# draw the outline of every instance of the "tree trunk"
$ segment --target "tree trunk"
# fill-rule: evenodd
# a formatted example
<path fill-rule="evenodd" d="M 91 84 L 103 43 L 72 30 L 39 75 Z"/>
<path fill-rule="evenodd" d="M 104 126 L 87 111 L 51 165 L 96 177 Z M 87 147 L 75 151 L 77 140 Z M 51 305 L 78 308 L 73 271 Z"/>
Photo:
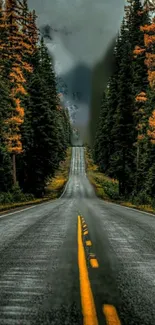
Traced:
<path fill-rule="evenodd" d="M 13 169 L 13 183 L 15 186 L 17 182 L 16 175 L 16 157 L 14 153 L 12 157 Z"/>
<path fill-rule="evenodd" d="M 121 169 L 121 171 L 119 177 L 119 194 L 120 196 L 124 196 L 125 195 L 126 187 L 125 171 L 125 163 L 126 163 L 125 159 L 126 159 L 125 153 L 125 149 L 123 146 L 122 154 Z"/>
<path fill-rule="evenodd" d="M 119 196 L 121 196 L 122 192 L 122 186 L 120 178 L 119 180 Z"/>
<path fill-rule="evenodd" d="M 125 173 L 126 161 L 125 149 L 123 146 L 123 168 L 122 183 L 122 194 L 124 197 L 126 190 L 126 181 L 125 177 L 126 177 Z"/>
<path fill-rule="evenodd" d="M 140 147 L 138 143 L 137 146 L 137 152 L 136 167 L 136 193 L 138 193 L 138 179 L 139 173 L 138 175 L 139 171 L 139 161 L 140 151 Z"/>

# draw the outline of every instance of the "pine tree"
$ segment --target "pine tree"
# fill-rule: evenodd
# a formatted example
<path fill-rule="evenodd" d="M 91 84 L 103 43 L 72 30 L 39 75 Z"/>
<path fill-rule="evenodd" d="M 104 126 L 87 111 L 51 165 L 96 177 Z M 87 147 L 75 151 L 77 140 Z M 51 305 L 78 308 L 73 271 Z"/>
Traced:
<path fill-rule="evenodd" d="M 123 21 L 121 29 L 121 42 L 122 56 L 120 64 L 120 69 L 118 83 L 118 96 L 119 94 L 117 110 L 115 117 L 116 118 L 115 123 L 113 130 L 115 151 L 111 159 L 112 160 L 111 164 L 115 172 L 115 176 L 119 181 L 119 191 L 120 195 L 126 195 L 132 191 L 133 182 L 132 178 L 133 164 L 133 138 L 134 134 L 133 129 L 133 103 L 132 82 L 133 78 L 132 63 L 132 51 L 131 46 L 129 40 L 129 34 L 126 25 L 125 21 Z"/>
<path fill-rule="evenodd" d="M 95 162 L 99 164 L 101 170 L 105 172 L 110 176 L 114 176 L 113 168 L 111 165 L 111 158 L 114 153 L 114 139 L 113 130 L 115 122 L 115 116 L 118 104 L 118 100 L 119 96 L 118 91 L 118 77 L 120 69 L 120 64 L 122 52 L 121 45 L 121 41 L 119 36 L 118 36 L 114 50 L 115 68 L 113 75 L 110 78 L 107 87 L 107 91 L 103 95 L 101 106 L 101 114 L 96 134 L 96 137 L 94 147 L 94 156 Z M 103 154 L 100 152 L 104 152 Z M 103 133 L 102 131 L 103 128 Z"/>
<path fill-rule="evenodd" d="M 149 12 L 145 11 L 140 0 L 132 0 L 132 2 L 130 8 L 130 18 L 128 22 L 128 25 L 130 41 L 131 47 L 133 51 L 133 54 L 136 54 L 136 49 L 143 48 L 144 44 L 144 40 L 143 33 L 141 29 L 141 27 L 145 25 L 150 23 Z M 133 55 L 133 72 L 134 78 L 133 91 L 136 97 L 140 92 L 146 92 L 147 86 L 148 86 L 147 73 L 147 69 L 145 63 L 145 54 L 142 50 L 140 56 Z"/>
<path fill-rule="evenodd" d="M 38 38 L 39 34 L 36 25 L 36 16 L 35 11 L 29 12 L 27 0 L 6 0 L 4 3 L 0 0 L 0 86 L 1 90 L 0 97 L 0 190 L 5 191 L 11 188 L 12 182 L 11 157 L 13 158 L 13 179 L 16 184 L 16 172 L 20 185 L 25 191 L 34 193 L 39 196 L 43 195 L 48 176 L 53 176 L 60 163 L 65 157 L 66 150 L 70 142 L 70 137 L 71 129 L 68 111 L 62 107 L 57 91 L 57 87 L 52 59 L 50 57 L 47 49 L 42 39 L 38 44 Z M 4 178 L 6 184 L 3 184 L 2 177 Z"/>
<path fill-rule="evenodd" d="M 21 98 L 27 94 L 25 87 L 26 80 L 24 76 L 24 71 L 32 72 L 32 67 L 25 61 L 25 57 L 29 54 L 30 55 L 30 51 L 31 45 L 23 32 L 24 29 L 22 24 L 25 24 L 26 18 L 22 16 L 26 3 L 25 1 L 23 5 L 19 0 L 6 0 L 4 7 L 3 14 L 4 22 L 4 26 L 1 25 L 1 27 L 7 36 L 7 39 L 2 38 L 1 43 L 2 52 L 3 56 L 7 62 L 7 65 L 4 66 L 8 74 L 9 79 L 11 87 L 10 88 L 10 95 L 12 99 L 12 111 L 10 115 L 6 120 L 7 130 L 6 128 L 5 138 L 8 150 L 12 154 L 13 168 L 13 177 L 14 185 L 16 182 L 16 155 L 22 153 L 22 144 L 21 140 L 20 127 L 24 121 L 24 107 L 22 107 Z"/>
<path fill-rule="evenodd" d="M 1 88 L 0 95 L 0 191 L 6 191 L 10 189 L 12 185 L 12 168 L 11 159 L 9 154 L 6 148 L 5 141 L 5 129 L 6 127 L 4 122 L 7 117 L 9 113 L 9 110 L 11 110 L 11 102 L 9 96 L 9 88 L 8 81 L 6 80 L 4 81 L 0 76 L 0 90 Z M 4 107 L 8 109 L 4 110 Z"/>
<path fill-rule="evenodd" d="M 105 91 L 103 94 L 101 105 L 101 108 L 100 113 L 98 126 L 95 139 L 93 151 L 93 157 L 96 164 L 98 164 L 99 168 L 101 172 L 106 172 L 109 162 L 109 137 L 108 118 L 109 107 L 108 104 L 107 95 Z"/>
<path fill-rule="evenodd" d="M 25 121 L 22 127 L 22 138 L 24 153 L 23 151 L 22 164 L 20 159 L 18 165 L 23 166 L 21 171 L 19 167 L 20 183 L 26 192 L 30 192 L 38 196 L 43 196 L 47 179 L 50 175 L 52 177 L 59 165 L 60 161 L 64 159 L 66 150 L 68 145 L 66 139 L 66 123 L 64 120 L 64 114 L 63 110 L 60 106 L 56 89 L 56 84 L 54 70 L 46 47 L 41 39 L 41 43 L 32 58 L 34 70 L 29 80 L 28 90 L 29 96 L 25 102 L 27 109 L 25 113 Z"/>
<path fill-rule="evenodd" d="M 135 97 L 134 108 L 134 122 L 135 130 L 134 135 L 135 141 L 134 145 L 136 149 L 135 164 L 136 164 L 135 177 L 135 191 L 138 192 L 141 187 L 141 182 L 144 175 L 144 172 L 142 167 L 143 163 L 143 158 L 145 143 L 144 129 L 145 129 L 144 121 L 146 121 L 146 115 L 144 118 L 144 107 L 143 103 L 147 100 L 146 96 L 146 92 L 148 87 L 147 70 L 145 63 L 145 53 L 142 49 L 144 45 L 144 40 L 143 33 L 141 27 L 150 21 L 148 11 L 145 11 L 142 4 L 140 0 L 133 0 L 129 1 L 130 5 L 128 7 L 129 12 L 128 21 L 129 37 L 131 46 L 133 53 L 133 60 L 132 64 L 133 72 L 133 93 Z"/>
<path fill-rule="evenodd" d="M 4 73 L 5 62 L 4 47 L 3 45 L 6 37 L 5 18 L 4 20 L 4 17 L 3 2 L 4 1 L 0 0 L 0 73 L 2 77 L 2 73 Z"/>
<path fill-rule="evenodd" d="M 155 62 L 155 52 L 154 48 L 155 42 L 155 20 L 153 17 L 152 23 L 148 25 L 143 26 L 141 29 L 144 33 L 144 45 L 143 49 L 145 49 L 145 57 L 146 55 L 145 63 L 148 70 L 148 79 L 150 87 L 150 91 L 147 93 L 149 94 L 148 99 L 150 99 L 150 97 L 154 98 L 155 82 L 155 70 L 154 66 Z M 148 149 L 148 157 L 150 157 L 149 167 L 149 171 L 147 176 L 149 180 L 147 183 L 149 184 L 149 193 L 152 197 L 155 193 L 155 186 L 154 188 L 155 175 L 154 170 L 155 170 L 154 166 L 155 152 L 154 146 L 155 142 L 155 126 L 154 128 L 155 122 L 155 115 L 154 104 L 154 100 L 149 101 L 147 106 L 148 110 L 147 115 L 148 120 L 148 124 L 146 123 L 148 127 L 146 133 L 148 135 L 149 139 L 151 142 L 151 146 L 150 148 L 148 144 L 149 151 Z M 153 108 L 150 110 L 149 106 Z"/>
<path fill-rule="evenodd" d="M 146 161 L 145 149 L 147 145 L 146 132 L 148 110 L 146 106 L 147 97 L 146 93 L 148 89 L 147 68 L 145 64 L 145 51 L 141 49 L 144 47 L 144 39 L 142 30 L 142 26 L 150 23 L 148 11 L 144 10 L 140 0 L 128 0 L 129 5 L 126 8 L 126 14 L 122 24 L 120 35 L 118 37 L 114 53 L 115 57 L 115 71 L 110 79 L 108 84 L 107 111 L 103 119 L 102 126 L 104 135 L 99 131 L 102 127 L 99 127 L 96 137 L 97 138 L 94 153 L 95 160 L 99 165 L 99 157 L 101 149 L 105 152 L 103 145 L 107 147 L 105 156 L 102 160 L 106 159 L 106 167 L 103 171 L 112 177 L 118 178 L 120 186 L 120 194 L 127 194 L 131 193 L 135 186 L 138 191 L 137 184 L 142 185 L 138 180 L 143 179 L 141 173 L 144 172 L 144 161 Z M 140 53 L 137 57 L 137 52 Z M 108 136 L 104 133 L 107 132 Z"/>

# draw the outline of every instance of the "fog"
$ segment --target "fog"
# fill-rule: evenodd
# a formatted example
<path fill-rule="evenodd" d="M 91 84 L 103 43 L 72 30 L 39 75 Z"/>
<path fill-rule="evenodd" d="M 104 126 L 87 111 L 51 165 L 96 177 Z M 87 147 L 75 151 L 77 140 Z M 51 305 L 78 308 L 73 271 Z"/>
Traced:
<path fill-rule="evenodd" d="M 69 100 L 70 106 L 74 104 L 73 93 L 78 92 L 79 96 L 76 100 L 76 104 L 78 107 L 78 112 L 76 115 L 76 124 L 80 129 L 83 136 L 91 143 L 94 137 L 96 124 L 99 116 L 100 98 L 109 76 L 113 68 L 113 59 L 112 57 L 113 49 L 119 28 L 123 17 L 125 0 L 67 0 L 29 0 L 29 9 L 35 9 L 38 16 L 38 25 L 45 37 L 46 43 L 50 52 L 54 59 L 55 68 L 57 75 L 63 79 L 68 88 L 68 94 L 64 96 L 64 103 Z"/>

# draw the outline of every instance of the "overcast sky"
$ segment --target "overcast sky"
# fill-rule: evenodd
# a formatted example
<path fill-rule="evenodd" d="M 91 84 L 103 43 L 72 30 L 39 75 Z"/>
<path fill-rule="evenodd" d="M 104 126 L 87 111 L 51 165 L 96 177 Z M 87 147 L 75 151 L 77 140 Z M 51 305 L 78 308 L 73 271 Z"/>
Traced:
<path fill-rule="evenodd" d="M 63 76 L 64 79 L 69 87 L 70 91 L 80 91 L 82 100 L 80 104 L 78 119 L 85 124 L 88 118 L 91 92 L 91 76 L 92 68 L 104 54 L 109 46 L 111 41 L 118 31 L 122 20 L 124 8 L 125 0 L 28 0 L 30 10 L 31 9 L 35 9 L 39 17 L 38 22 L 39 27 L 45 25 L 49 25 L 55 30 L 51 35 L 53 39 L 52 42 L 48 41 L 48 47 L 54 56 L 56 70 L 58 74 Z M 64 27 L 65 27 L 66 32 L 62 32 Z"/>

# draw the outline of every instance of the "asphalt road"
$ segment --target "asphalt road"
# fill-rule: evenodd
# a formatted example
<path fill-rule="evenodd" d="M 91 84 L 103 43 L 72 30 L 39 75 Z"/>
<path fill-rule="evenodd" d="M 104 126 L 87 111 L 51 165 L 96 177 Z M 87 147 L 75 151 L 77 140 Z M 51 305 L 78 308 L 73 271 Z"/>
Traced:
<path fill-rule="evenodd" d="M 106 325 L 155 325 L 155 216 L 124 207 L 102 201 L 96 198 L 94 191 L 85 174 L 84 149 L 76 146 L 73 150 L 69 182 L 62 197 L 57 200 L 4 215 L 0 217 L 0 325 L 75 325 Z"/>

